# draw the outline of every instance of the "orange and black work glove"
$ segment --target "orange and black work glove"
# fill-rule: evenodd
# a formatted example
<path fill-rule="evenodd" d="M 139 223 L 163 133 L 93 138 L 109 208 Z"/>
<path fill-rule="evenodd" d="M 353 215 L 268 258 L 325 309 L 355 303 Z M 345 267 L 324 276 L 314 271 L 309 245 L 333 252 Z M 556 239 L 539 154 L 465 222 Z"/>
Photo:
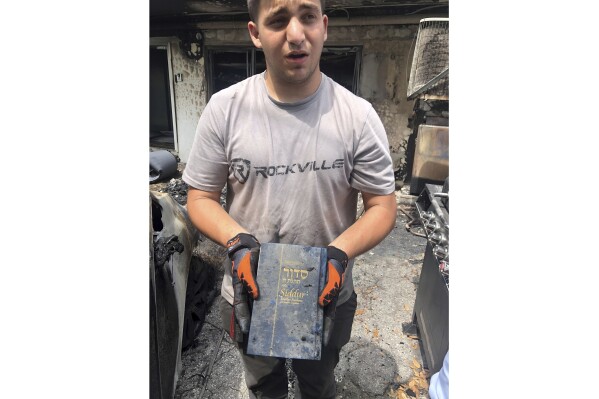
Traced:
<path fill-rule="evenodd" d="M 348 262 L 347 254 L 343 251 L 333 246 L 327 246 L 327 261 L 326 282 L 324 287 L 319 296 L 319 306 L 324 307 L 336 299 L 340 291 L 344 281 L 344 275 Z"/>
<path fill-rule="evenodd" d="M 249 330 L 251 314 L 248 293 L 252 300 L 258 298 L 259 292 L 255 278 L 259 254 L 260 244 L 256 238 L 252 235 L 244 233 L 240 233 L 227 242 L 228 255 L 232 262 L 232 281 L 234 294 L 233 311 L 231 322 L 230 336 L 235 339 L 235 327 L 234 322 L 237 321 L 242 333 L 247 334 Z"/>
<path fill-rule="evenodd" d="M 324 308 L 324 320 L 323 337 L 324 345 L 327 346 L 331 338 L 333 331 L 333 326 L 335 323 L 335 315 L 337 308 L 337 299 L 345 278 L 345 271 L 348 261 L 347 254 L 338 248 L 329 245 L 327 248 L 327 271 L 326 282 L 322 290 L 318 299 L 318 304 Z"/>
<path fill-rule="evenodd" d="M 327 272 L 325 286 L 319 297 L 319 305 L 324 307 L 324 320 L 323 337 L 324 345 L 327 346 L 331 337 L 335 318 L 338 295 L 344 282 L 344 275 L 348 262 L 347 254 L 343 251 L 333 246 L 327 246 Z"/>

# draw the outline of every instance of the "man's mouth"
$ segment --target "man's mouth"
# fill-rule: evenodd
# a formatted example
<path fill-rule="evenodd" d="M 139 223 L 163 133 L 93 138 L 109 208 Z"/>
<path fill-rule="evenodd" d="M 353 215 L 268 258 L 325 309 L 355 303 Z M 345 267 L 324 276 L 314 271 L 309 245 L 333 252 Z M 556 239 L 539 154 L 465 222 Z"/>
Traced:
<path fill-rule="evenodd" d="M 289 58 L 295 60 L 299 60 L 304 58 L 308 56 L 306 53 L 290 53 L 286 56 Z"/>

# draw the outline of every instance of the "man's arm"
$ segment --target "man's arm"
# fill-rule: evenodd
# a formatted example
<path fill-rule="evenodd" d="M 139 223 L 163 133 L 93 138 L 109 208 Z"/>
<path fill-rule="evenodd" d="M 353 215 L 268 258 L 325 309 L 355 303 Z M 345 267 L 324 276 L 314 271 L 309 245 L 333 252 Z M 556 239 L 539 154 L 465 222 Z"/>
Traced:
<path fill-rule="evenodd" d="M 193 224 L 206 236 L 215 242 L 227 248 L 228 255 L 231 261 L 231 280 L 233 288 L 233 310 L 229 333 L 234 340 L 238 340 L 238 334 L 248 334 L 250 325 L 251 313 L 248 301 L 248 294 L 255 300 L 260 295 L 255 279 L 255 274 L 258 258 L 259 242 L 252 236 L 239 233 L 247 233 L 223 208 L 220 203 L 220 192 L 210 192 L 200 190 L 190 187 L 188 193 L 187 207 L 189 216 Z"/>
<path fill-rule="evenodd" d="M 331 322 L 334 318 L 338 293 L 343 285 L 345 272 L 349 260 L 356 257 L 374 247 L 385 238 L 395 225 L 397 207 L 394 193 L 387 195 L 376 195 L 362 191 L 365 212 L 362 216 L 327 246 L 327 277 L 325 285 L 319 296 L 319 305 L 325 308 L 325 343 L 331 332 Z"/>
<path fill-rule="evenodd" d="M 236 222 L 223 208 L 220 203 L 220 192 L 209 192 L 189 187 L 187 199 L 187 208 L 190 219 L 200 232 L 215 242 L 225 247 L 228 240 L 240 233 L 248 233 L 245 229 Z"/>
<path fill-rule="evenodd" d="M 362 192 L 362 196 L 365 210 L 364 214 L 353 224 L 334 240 L 329 245 L 333 246 L 340 249 L 346 253 L 349 259 L 354 258 L 372 248 L 382 241 L 389 233 L 393 228 L 395 224 L 397 209 L 396 198 L 394 193 L 386 195 L 377 195 L 365 192 Z"/>

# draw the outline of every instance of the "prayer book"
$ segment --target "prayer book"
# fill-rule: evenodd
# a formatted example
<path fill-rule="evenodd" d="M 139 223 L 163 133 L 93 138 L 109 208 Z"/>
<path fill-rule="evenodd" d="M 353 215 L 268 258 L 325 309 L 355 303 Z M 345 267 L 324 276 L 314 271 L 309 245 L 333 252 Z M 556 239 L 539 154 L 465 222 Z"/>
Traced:
<path fill-rule="evenodd" d="M 256 279 L 259 291 L 259 298 L 253 301 L 252 313 L 247 350 L 247 354 L 286 358 L 319 360 L 321 355 L 323 327 L 323 310 L 318 304 L 318 296 L 325 282 L 327 254 L 326 248 L 274 243 L 261 244 Z"/>

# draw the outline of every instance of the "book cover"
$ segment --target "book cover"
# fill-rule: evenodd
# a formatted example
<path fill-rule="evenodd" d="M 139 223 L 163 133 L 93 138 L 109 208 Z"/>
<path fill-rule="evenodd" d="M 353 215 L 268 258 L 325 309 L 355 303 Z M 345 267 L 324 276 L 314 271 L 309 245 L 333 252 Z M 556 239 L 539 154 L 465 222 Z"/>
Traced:
<path fill-rule="evenodd" d="M 253 303 L 247 354 L 287 358 L 319 360 L 321 353 L 323 322 L 323 310 L 318 304 L 318 295 L 324 285 L 326 266 L 326 248 L 284 244 L 267 243 L 261 245 L 256 278 L 260 296 Z"/>

